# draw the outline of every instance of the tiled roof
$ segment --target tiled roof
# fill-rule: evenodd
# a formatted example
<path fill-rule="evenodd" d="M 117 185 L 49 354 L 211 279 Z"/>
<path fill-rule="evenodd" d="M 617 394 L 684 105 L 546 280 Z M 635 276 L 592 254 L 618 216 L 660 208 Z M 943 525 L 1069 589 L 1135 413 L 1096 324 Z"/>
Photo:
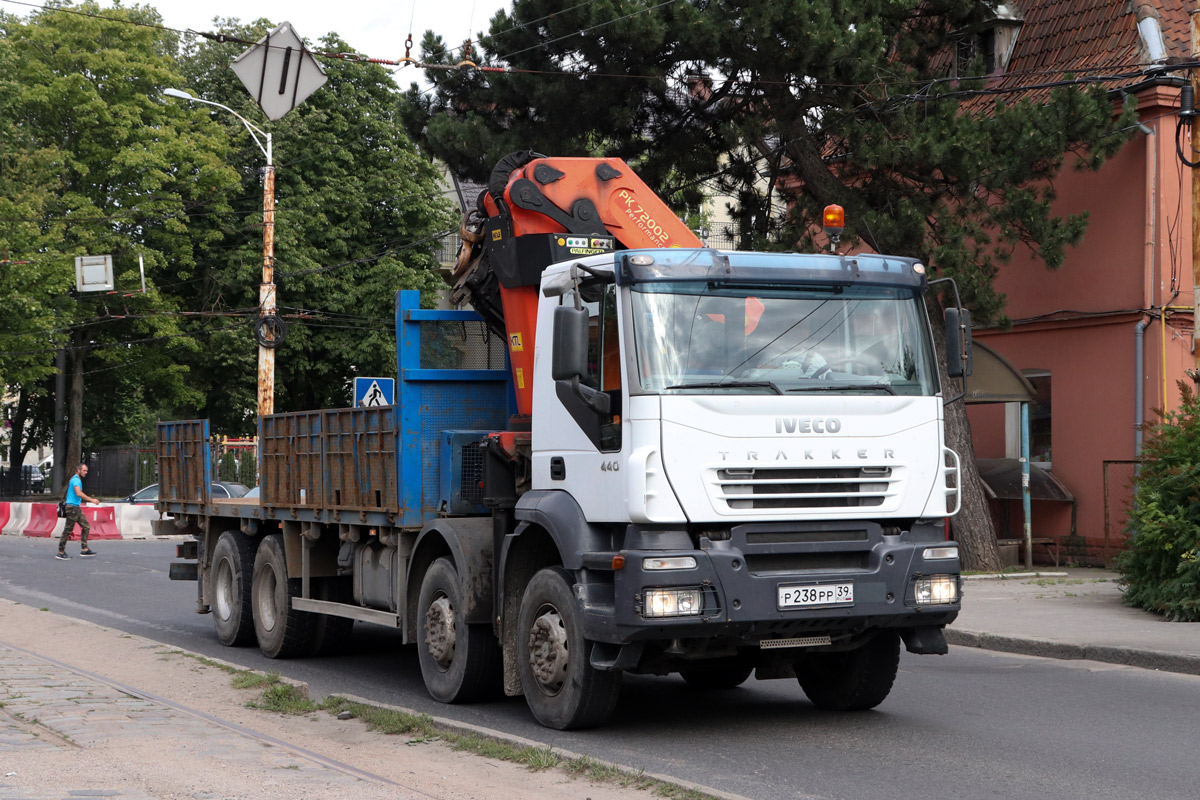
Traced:
<path fill-rule="evenodd" d="M 1165 59 L 1187 59 L 1190 51 L 1188 10 L 1182 0 L 1017 0 L 1008 4 L 1023 20 L 1006 70 L 987 83 L 989 89 L 1023 86 L 1057 80 L 1069 73 L 1079 77 L 1140 71 L 1156 66 L 1137 27 L 1140 19 L 1156 17 L 1162 33 Z M 1140 83 L 1144 76 L 1104 83 L 1109 89 Z"/>

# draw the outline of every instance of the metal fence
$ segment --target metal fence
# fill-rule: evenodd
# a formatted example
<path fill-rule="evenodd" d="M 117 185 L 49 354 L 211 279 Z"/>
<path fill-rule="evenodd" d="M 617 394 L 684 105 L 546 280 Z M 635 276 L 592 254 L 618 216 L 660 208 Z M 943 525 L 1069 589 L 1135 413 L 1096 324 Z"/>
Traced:
<path fill-rule="evenodd" d="M 154 448 L 131 445 L 104 446 L 86 458 L 89 472 L 85 485 L 85 492 L 96 497 L 117 498 L 124 497 L 157 480 L 156 460 Z M 68 481 L 74 470 L 68 470 L 63 479 Z"/>
<path fill-rule="evenodd" d="M 42 473 L 36 465 L 24 465 L 16 468 L 0 467 L 0 496 L 6 496 L 37 495 L 49 491 L 49 476 Z"/>
<path fill-rule="evenodd" d="M 251 489 L 258 485 L 258 464 L 257 439 L 214 439 L 211 445 L 212 461 L 212 474 L 214 480 L 240 483 Z"/>
<path fill-rule="evenodd" d="M 84 461 L 90 470 L 84 485 L 86 492 L 92 496 L 109 499 L 125 497 L 158 481 L 157 457 L 153 447 L 130 444 L 103 447 L 87 455 Z M 211 444 L 213 480 L 236 482 L 251 488 L 258 484 L 256 439 L 231 439 L 219 438 Z M 0 492 L 11 496 L 42 493 L 41 482 L 34 486 L 26 475 L 25 480 L 10 487 L 8 475 L 0 475 Z M 51 492 L 51 477 L 47 472 L 44 476 L 44 492 Z M 66 472 L 64 481 L 69 480 L 74 473 L 73 469 Z"/>

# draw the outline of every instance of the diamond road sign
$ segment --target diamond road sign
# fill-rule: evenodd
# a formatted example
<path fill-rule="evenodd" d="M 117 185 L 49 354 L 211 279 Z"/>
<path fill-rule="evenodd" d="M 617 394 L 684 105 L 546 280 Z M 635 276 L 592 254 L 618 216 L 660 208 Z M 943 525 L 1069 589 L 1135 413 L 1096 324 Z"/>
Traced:
<path fill-rule="evenodd" d="M 278 120 L 302 102 L 328 80 L 319 62 L 305 49 L 302 41 L 288 22 L 284 22 L 235 59 L 231 67 L 270 120 Z"/>

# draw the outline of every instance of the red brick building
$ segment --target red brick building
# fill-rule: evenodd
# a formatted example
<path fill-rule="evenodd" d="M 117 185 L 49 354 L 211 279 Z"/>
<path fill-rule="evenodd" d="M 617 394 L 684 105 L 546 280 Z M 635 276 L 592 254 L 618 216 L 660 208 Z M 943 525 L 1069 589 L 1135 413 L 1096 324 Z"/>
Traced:
<path fill-rule="evenodd" d="M 1187 59 L 1190 52 L 1189 8 L 1177 0 L 1024 0 L 1000 8 L 993 30 L 970 43 L 988 52 L 997 87 L 1048 80 L 1048 75 L 1133 75 L 1105 85 L 1119 103 L 1122 91 L 1136 98 L 1140 124 L 1134 138 L 1098 172 L 1077 172 L 1067 167 L 1055 181 L 1057 214 L 1089 213 L 1089 225 L 1081 245 L 1068 251 L 1065 265 L 1052 272 L 1030 254 L 1019 252 L 1000 270 L 995 286 L 1006 296 L 1010 330 L 976 330 L 977 339 L 1006 358 L 1029 379 L 1036 393 L 1030 412 L 1032 462 L 1047 469 L 1076 498 L 1075 515 L 1069 503 L 1033 502 L 1033 534 L 1059 540 L 1072 560 L 1098 563 L 1124 540 L 1125 507 L 1143 428 L 1156 420 L 1154 409 L 1178 405 L 1178 384 L 1195 367 L 1191 171 L 1175 152 L 1180 91 L 1188 72 L 1156 70 Z M 1018 404 L 970 406 L 977 458 L 1014 458 L 1020 453 Z M 1011 536 L 1021 535 L 1021 508 L 1010 508 Z M 1189 128 L 1180 131 L 1184 155 L 1192 160 Z"/>

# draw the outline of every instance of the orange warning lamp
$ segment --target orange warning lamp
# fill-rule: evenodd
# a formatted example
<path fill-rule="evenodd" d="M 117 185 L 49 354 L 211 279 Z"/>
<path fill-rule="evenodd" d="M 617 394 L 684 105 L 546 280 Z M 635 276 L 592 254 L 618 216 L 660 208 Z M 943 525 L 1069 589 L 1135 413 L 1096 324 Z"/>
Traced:
<path fill-rule="evenodd" d="M 823 225 L 824 231 L 827 235 L 834 236 L 841 234 L 844 228 L 845 213 L 843 207 L 834 203 L 825 207 L 823 214 Z"/>

